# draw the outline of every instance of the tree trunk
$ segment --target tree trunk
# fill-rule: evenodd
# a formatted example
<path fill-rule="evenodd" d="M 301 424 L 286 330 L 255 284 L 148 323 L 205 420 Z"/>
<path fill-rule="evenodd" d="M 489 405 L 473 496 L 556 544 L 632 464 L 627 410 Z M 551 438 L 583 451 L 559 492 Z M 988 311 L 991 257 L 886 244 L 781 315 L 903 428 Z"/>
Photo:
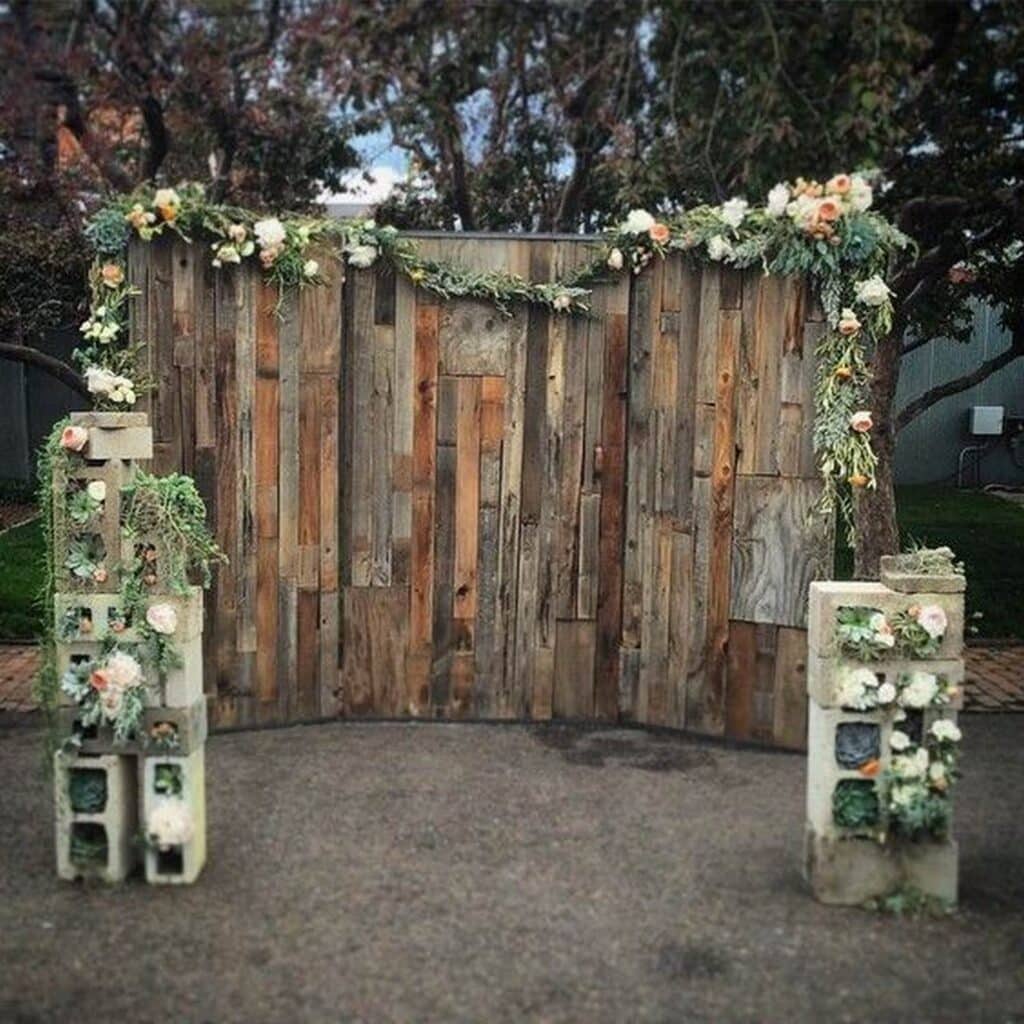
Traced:
<path fill-rule="evenodd" d="M 877 487 L 873 490 L 861 490 L 855 502 L 856 541 L 855 545 L 854 574 L 856 579 L 878 579 L 880 555 L 898 553 L 899 539 L 896 518 L 893 465 L 896 436 L 895 396 L 899 378 L 902 331 L 895 330 L 877 346 L 871 362 L 873 377 L 870 393 L 870 406 L 874 420 L 872 432 L 873 446 L 878 459 L 876 474 Z"/>

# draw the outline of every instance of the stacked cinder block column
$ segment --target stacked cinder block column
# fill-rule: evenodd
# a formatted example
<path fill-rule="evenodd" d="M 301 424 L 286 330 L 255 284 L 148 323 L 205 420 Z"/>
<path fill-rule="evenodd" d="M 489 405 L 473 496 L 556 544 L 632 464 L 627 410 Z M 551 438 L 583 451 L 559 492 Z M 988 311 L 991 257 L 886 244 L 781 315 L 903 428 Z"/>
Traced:
<path fill-rule="evenodd" d="M 63 878 L 95 877 L 116 882 L 128 877 L 144 851 L 148 882 L 193 882 L 205 858 L 205 821 L 203 755 L 207 724 L 202 675 L 202 590 L 193 586 L 186 595 L 171 592 L 162 573 L 162 538 L 125 538 L 122 529 L 122 500 L 136 473 L 136 460 L 152 459 L 152 437 L 145 413 L 88 412 L 71 414 L 71 426 L 87 436 L 53 480 L 54 575 L 56 586 L 54 609 L 58 675 L 77 665 L 102 665 L 113 647 L 131 655 L 142 665 L 146 705 L 133 735 L 117 737 L 107 721 L 86 723 L 82 707 L 62 690 L 57 715 L 63 746 L 55 757 L 57 873 Z M 141 572 L 144 578 L 145 607 L 160 605 L 174 624 L 172 640 L 182 665 L 162 673 L 146 660 L 139 625 L 124 606 L 121 589 L 124 574 Z M 154 768 L 166 759 L 187 763 L 186 785 L 173 792 L 153 789 Z M 149 816 L 157 806 L 171 808 L 171 837 L 182 839 L 161 850 L 147 837 Z M 94 498 L 84 508 L 80 495 L 92 484 Z M 148 561 L 138 555 L 151 551 Z"/>
<path fill-rule="evenodd" d="M 962 702 L 964 581 L 960 575 L 918 575 L 902 572 L 899 556 L 883 561 L 882 582 L 814 582 L 810 587 L 808 689 L 808 768 L 805 873 L 815 896 L 826 903 L 859 904 L 908 888 L 951 904 L 957 899 L 958 851 L 948 826 L 955 769 L 956 714 Z M 904 794 L 929 810 L 930 817 L 907 814 Z M 862 631 L 840 628 L 841 621 L 866 624 Z"/>

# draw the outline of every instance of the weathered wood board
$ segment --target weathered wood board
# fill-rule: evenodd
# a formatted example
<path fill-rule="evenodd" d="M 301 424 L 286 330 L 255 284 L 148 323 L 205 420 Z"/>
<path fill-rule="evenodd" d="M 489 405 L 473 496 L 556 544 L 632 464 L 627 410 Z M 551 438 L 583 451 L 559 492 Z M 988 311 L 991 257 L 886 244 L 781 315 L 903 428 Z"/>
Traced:
<path fill-rule="evenodd" d="M 795 747 L 803 745 L 806 584 L 830 571 L 831 531 L 812 510 L 819 493 L 811 444 L 813 345 L 822 328 L 804 282 L 712 267 L 700 270 L 675 257 L 596 288 L 589 318 L 573 319 L 522 307 L 508 318 L 485 302 L 437 300 L 384 268 L 354 271 L 323 257 L 328 283 L 282 303 L 250 267 L 212 271 L 203 247 L 164 241 L 131 250 L 132 274 L 143 290 L 133 311 L 133 335 L 149 343 L 144 358 L 160 389 L 151 402 L 156 468 L 194 473 L 231 564 L 220 571 L 208 605 L 204 648 L 214 724 L 286 721 L 333 715 L 630 720 Z M 448 256 L 476 269 L 501 269 L 548 281 L 588 259 L 587 241 L 449 236 L 422 241 L 431 254 Z"/>

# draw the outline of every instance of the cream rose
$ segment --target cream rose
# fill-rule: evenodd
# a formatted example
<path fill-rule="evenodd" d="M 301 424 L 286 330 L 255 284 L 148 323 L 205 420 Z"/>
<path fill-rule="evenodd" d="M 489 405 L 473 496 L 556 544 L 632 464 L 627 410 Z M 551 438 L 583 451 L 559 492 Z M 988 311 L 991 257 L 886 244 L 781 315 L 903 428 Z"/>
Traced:
<path fill-rule="evenodd" d="M 261 248 L 274 248 L 284 244 L 286 236 L 285 227 L 278 218 L 268 218 L 256 222 L 253 228 L 255 236 Z"/>
<path fill-rule="evenodd" d="M 947 719 L 939 719 L 933 723 L 929 731 L 934 738 L 940 741 L 959 742 L 962 737 L 961 731 L 955 723 Z"/>
<path fill-rule="evenodd" d="M 112 720 L 116 719 L 121 709 L 123 698 L 123 693 L 120 689 L 113 685 L 107 685 L 100 693 L 100 704 L 107 719 Z"/>
<path fill-rule="evenodd" d="M 938 692 L 937 678 L 934 674 L 920 671 L 910 673 L 900 695 L 900 702 L 906 707 L 919 709 L 929 706 Z"/>
<path fill-rule="evenodd" d="M 845 195 L 850 191 L 852 183 L 848 174 L 836 174 L 825 183 L 825 191 L 832 194 L 841 195 Z"/>
<path fill-rule="evenodd" d="M 855 293 L 857 300 L 871 307 L 880 307 L 889 301 L 893 293 L 882 278 L 878 274 L 857 283 L 855 287 Z"/>
<path fill-rule="evenodd" d="M 153 201 L 153 205 L 158 208 L 171 207 L 176 207 L 180 206 L 180 198 L 177 192 L 172 188 L 161 188 L 156 190 Z"/>
<path fill-rule="evenodd" d="M 782 217 L 786 212 L 787 206 L 790 200 L 790 189 L 786 184 L 780 182 L 773 187 L 769 192 L 767 198 L 766 212 L 770 217 L 777 218 Z"/>
<path fill-rule="evenodd" d="M 871 430 L 873 426 L 873 420 L 871 412 L 867 410 L 859 410 L 850 417 L 849 425 L 852 430 L 859 433 L 865 433 Z"/>
<path fill-rule="evenodd" d="M 358 268 L 367 268 L 373 265 L 378 255 L 378 250 L 376 246 L 369 244 L 358 244 L 347 247 L 346 251 L 349 264 Z"/>
<path fill-rule="evenodd" d="M 93 501 L 100 502 L 104 502 L 106 495 L 106 483 L 102 480 L 94 480 L 89 482 L 86 489 L 89 496 Z"/>
<path fill-rule="evenodd" d="M 945 611 L 940 605 L 923 605 L 916 614 L 916 621 L 932 639 L 938 639 L 942 637 L 948 628 L 948 619 Z"/>
<path fill-rule="evenodd" d="M 607 259 L 607 266 L 612 270 L 617 271 L 621 270 L 624 264 L 624 257 L 622 251 L 617 248 L 613 248 L 610 252 Z"/>
<path fill-rule="evenodd" d="M 84 427 L 78 426 L 68 426 L 62 431 L 60 441 L 61 446 L 67 450 L 77 452 L 81 452 L 87 443 L 89 438 L 88 432 Z"/>
<path fill-rule="evenodd" d="M 184 845 L 192 839 L 194 832 L 194 827 L 191 814 L 186 804 L 181 799 L 165 799 L 158 802 L 151 811 L 147 820 L 147 833 L 151 840 L 163 851 L 172 847 Z"/>
<path fill-rule="evenodd" d="M 552 302 L 553 309 L 557 311 L 565 311 L 569 309 L 571 305 L 571 296 L 567 293 L 564 292 L 557 295 Z"/>
<path fill-rule="evenodd" d="M 314 259 L 307 259 L 303 266 L 303 275 L 307 278 L 313 278 L 319 273 L 320 267 L 318 261 Z"/>
<path fill-rule="evenodd" d="M 733 248 L 728 239 L 721 235 L 715 235 L 708 240 L 707 247 L 709 258 L 715 261 L 723 261 L 733 254 Z"/>
<path fill-rule="evenodd" d="M 910 736 L 900 730 L 893 730 L 890 739 L 890 746 L 893 751 L 901 752 L 909 748 L 911 744 Z"/>
<path fill-rule="evenodd" d="M 623 233 L 636 234 L 648 233 L 656 222 L 654 217 L 646 211 L 641 209 L 633 209 L 628 214 L 620 229 Z"/>
<path fill-rule="evenodd" d="M 720 208 L 720 218 L 733 229 L 737 229 L 742 223 L 746 215 L 749 208 L 749 203 L 744 198 L 734 197 L 722 204 Z"/>
<path fill-rule="evenodd" d="M 150 627 L 156 632 L 163 635 L 170 635 L 174 633 L 177 627 L 177 614 L 175 608 L 167 603 L 157 603 L 149 606 L 146 612 L 146 620 Z"/>
<path fill-rule="evenodd" d="M 851 336 L 859 331 L 862 325 L 853 310 L 849 308 L 844 308 L 841 313 L 838 325 L 839 332 L 844 336 Z"/>
<path fill-rule="evenodd" d="M 873 190 L 867 180 L 858 175 L 854 175 L 851 180 L 848 198 L 852 209 L 859 212 L 865 211 L 871 207 L 873 200 Z"/>
<path fill-rule="evenodd" d="M 886 682 L 879 686 L 876 695 L 877 702 L 882 705 L 890 704 L 895 700 L 897 695 L 895 687 L 892 683 Z"/>
<path fill-rule="evenodd" d="M 140 664 L 135 658 L 123 651 L 115 651 L 107 659 L 104 667 L 109 681 L 113 687 L 123 690 L 134 688 L 143 682 Z"/>

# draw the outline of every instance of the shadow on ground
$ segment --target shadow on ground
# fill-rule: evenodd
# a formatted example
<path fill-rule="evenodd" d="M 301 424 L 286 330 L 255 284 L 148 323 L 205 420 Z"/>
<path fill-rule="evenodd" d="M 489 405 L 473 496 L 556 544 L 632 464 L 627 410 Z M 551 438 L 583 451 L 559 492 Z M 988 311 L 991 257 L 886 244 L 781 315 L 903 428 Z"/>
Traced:
<path fill-rule="evenodd" d="M 38 769 L 39 731 L 28 727 L 0 731 L 0 917 L 0 1021 L 284 1021 L 938 1021 L 1013 1020 L 1024 1014 L 1024 720 L 1014 716 L 965 716 L 967 777 L 961 785 L 957 824 L 962 850 L 963 909 L 950 919 L 901 920 L 816 905 L 806 894 L 799 874 L 805 760 L 797 755 L 730 749 L 671 735 L 625 730 L 434 725 L 328 725 L 213 737 L 207 749 L 211 860 L 197 887 L 155 890 L 137 882 L 115 889 L 59 883 L 53 874 L 51 797 Z"/>

